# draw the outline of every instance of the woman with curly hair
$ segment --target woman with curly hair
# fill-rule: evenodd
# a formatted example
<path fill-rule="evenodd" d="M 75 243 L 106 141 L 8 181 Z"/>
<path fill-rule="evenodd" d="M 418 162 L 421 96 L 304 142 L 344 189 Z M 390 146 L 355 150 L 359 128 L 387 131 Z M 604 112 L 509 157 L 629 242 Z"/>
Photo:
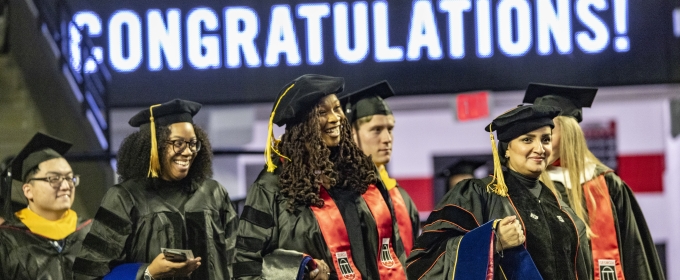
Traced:
<path fill-rule="evenodd" d="M 350 127 L 343 113 L 337 96 L 343 89 L 345 79 L 318 75 L 303 75 L 285 86 L 279 95 L 272 111 L 269 127 L 270 133 L 265 155 L 267 164 L 249 190 L 239 226 L 234 271 L 234 279 L 303 279 L 333 279 L 353 277 L 357 279 L 406 279 L 402 265 L 405 255 L 394 217 L 394 211 L 386 189 L 377 177 L 375 166 L 352 141 Z M 287 126 L 280 141 L 272 141 L 272 125 Z"/>
<path fill-rule="evenodd" d="M 211 147 L 206 133 L 193 123 L 192 117 L 199 111 L 201 105 L 194 102 L 176 99 L 166 103 L 152 106 L 131 118 L 130 125 L 141 129 L 125 138 L 118 153 L 118 173 L 122 182 L 108 190 L 96 215 L 91 229 L 83 243 L 83 247 L 73 267 L 78 279 L 160 279 L 171 277 L 175 279 L 229 279 L 237 224 L 237 214 L 224 187 L 212 179 L 211 163 L 212 159 Z M 165 249 L 190 250 L 192 254 L 186 254 L 174 259 Z"/>
<path fill-rule="evenodd" d="M 630 187 L 610 168 L 597 159 L 588 148 L 584 134 L 579 124 L 582 120 L 582 108 L 591 106 L 597 91 L 596 88 L 573 87 L 543 84 L 530 84 L 523 102 L 556 106 L 562 109 L 562 114 L 554 118 L 555 127 L 553 131 L 553 154 L 549 160 L 553 164 L 547 168 L 545 183 L 554 184 L 556 189 L 562 194 L 563 200 L 569 203 L 579 217 L 587 223 L 593 258 L 595 279 L 665 279 L 661 264 L 644 216 Z"/>

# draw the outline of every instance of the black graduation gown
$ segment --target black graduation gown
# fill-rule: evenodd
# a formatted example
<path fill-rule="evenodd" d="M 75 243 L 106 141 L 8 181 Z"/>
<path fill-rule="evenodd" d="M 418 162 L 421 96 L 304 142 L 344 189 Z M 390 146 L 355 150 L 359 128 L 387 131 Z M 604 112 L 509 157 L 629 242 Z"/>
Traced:
<path fill-rule="evenodd" d="M 141 279 L 146 268 L 161 251 L 161 248 L 188 249 L 192 250 L 195 257 L 202 257 L 201 266 L 191 274 L 191 279 L 229 279 L 238 219 L 236 212 L 224 187 L 214 180 L 206 179 L 201 185 L 195 184 L 188 191 L 178 184 L 156 179 L 143 178 L 126 181 L 113 187 L 108 190 L 96 215 L 90 232 L 83 242 L 83 247 L 76 260 L 73 268 L 77 275 L 77 279 L 99 279 L 106 275 L 113 269 L 123 264 L 142 263 L 136 271 L 136 279 Z"/>
<path fill-rule="evenodd" d="M 81 249 L 82 242 L 91 226 L 91 220 L 79 221 L 75 231 L 62 240 L 56 241 L 31 232 L 19 219 L 9 219 L 0 228 L 0 279 L 28 280 L 43 279 L 52 279 L 57 280 L 64 279 L 73 280 L 73 273 L 71 269 L 76 255 Z"/>
<path fill-rule="evenodd" d="M 234 264 L 234 279 L 259 279 L 273 276 L 294 275 L 299 271 L 301 254 L 306 254 L 315 259 L 324 260 L 331 270 L 330 279 L 339 279 L 314 212 L 307 206 L 298 206 L 293 214 L 287 210 L 289 199 L 281 194 L 278 179 L 280 168 L 271 173 L 265 169 L 259 175 L 257 179 L 251 186 L 248 192 L 244 209 L 241 215 L 236 246 L 236 256 Z M 357 212 L 358 218 L 354 226 L 346 225 L 354 261 L 364 279 L 379 279 L 376 262 L 379 245 L 378 234 L 375 221 L 365 201 L 360 195 L 356 194 L 352 202 Z M 406 257 L 399 236 L 395 218 L 393 221 L 393 248 L 403 266 Z M 339 196 L 348 196 L 347 192 L 341 195 L 334 191 L 328 192 L 336 203 L 345 221 L 346 213 L 341 212 L 349 207 L 338 200 Z M 379 182 L 378 186 L 392 213 L 391 201 L 383 185 Z M 360 238 L 363 248 L 352 241 Z M 367 261 L 357 264 L 357 259 L 363 258 Z M 353 231 L 359 224 L 362 232 Z M 287 254 L 280 254 L 281 249 L 286 250 Z"/>
<path fill-rule="evenodd" d="M 586 280 L 592 278 L 592 267 L 584 225 L 567 205 L 562 204 L 552 192 L 540 182 L 523 177 L 513 171 L 503 172 L 509 193 L 509 197 L 503 197 L 487 192 L 486 187 L 492 177 L 464 180 L 449 191 L 428 218 L 422 234 L 417 240 L 415 247 L 407 262 L 407 273 L 410 279 L 451 279 L 456 263 L 456 258 L 466 258 L 470 256 L 459 255 L 458 245 L 465 234 L 487 222 L 516 214 L 526 234 L 525 246 L 543 279 L 577 279 Z M 495 254 L 495 279 L 503 279 L 499 270 L 499 254 Z M 536 184 L 540 184 L 540 193 L 537 197 L 528 190 Z M 465 267 L 456 269 L 465 273 Z"/>
<path fill-rule="evenodd" d="M 626 279 L 645 280 L 664 280 L 665 276 L 652 238 L 642 211 L 636 200 L 632 191 L 628 185 L 622 181 L 620 177 L 610 170 L 600 168 L 596 168 L 595 172 L 596 176 L 604 176 L 611 200 L 612 212 L 615 223 L 615 228 L 617 235 L 622 266 Z M 566 190 L 561 181 L 553 181 L 557 190 L 561 193 L 563 200 L 568 202 Z"/>

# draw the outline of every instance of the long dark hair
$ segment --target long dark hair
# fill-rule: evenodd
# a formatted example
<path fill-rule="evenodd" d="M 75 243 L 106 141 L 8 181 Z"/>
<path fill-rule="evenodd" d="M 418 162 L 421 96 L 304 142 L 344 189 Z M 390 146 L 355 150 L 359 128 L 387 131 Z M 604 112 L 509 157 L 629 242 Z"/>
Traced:
<path fill-rule="evenodd" d="M 346 118 L 341 117 L 341 139 L 338 147 L 334 147 L 334 152 L 324 144 L 321 136 L 320 125 L 318 119 L 318 107 L 314 106 L 302 121 L 286 125 L 286 130 L 278 146 L 282 154 L 289 157 L 291 161 L 284 160 L 279 178 L 282 194 L 288 198 L 289 205 L 288 210 L 292 212 L 297 205 L 308 205 L 323 206 L 323 201 L 319 195 L 322 178 L 326 177 L 330 187 L 351 189 L 361 194 L 365 193 L 369 185 L 377 182 L 375 167 L 370 157 L 365 156 L 364 154 L 352 140 L 350 126 Z"/>
<path fill-rule="evenodd" d="M 150 129 L 142 129 L 129 135 L 123 140 L 117 155 L 117 172 L 121 181 L 133 179 L 146 178 L 148 173 L 149 167 L 151 142 Z M 187 181 L 191 183 L 201 183 L 206 179 L 212 177 L 212 149 L 206 133 L 198 125 L 193 125 L 197 139 L 202 142 L 202 146 L 191 166 L 187 175 L 182 181 Z M 156 130 L 156 134 L 158 146 L 158 153 L 162 160 L 169 146 L 164 144 L 169 138 L 171 132 L 168 126 L 158 126 Z M 161 163 L 161 175 L 164 170 Z"/>

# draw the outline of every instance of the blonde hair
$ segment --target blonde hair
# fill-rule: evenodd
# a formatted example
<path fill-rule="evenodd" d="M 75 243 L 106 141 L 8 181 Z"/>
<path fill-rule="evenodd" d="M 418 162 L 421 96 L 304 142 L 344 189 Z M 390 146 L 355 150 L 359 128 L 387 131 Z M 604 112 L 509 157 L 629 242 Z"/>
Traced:
<path fill-rule="evenodd" d="M 352 124 L 357 131 L 358 131 L 361 125 L 368 123 L 371 121 L 374 115 L 370 115 L 358 119 Z"/>
<path fill-rule="evenodd" d="M 584 201 L 584 197 L 583 188 L 580 183 L 582 178 L 588 181 L 594 178 L 584 178 L 586 175 L 586 163 L 594 163 L 598 168 L 605 169 L 610 169 L 594 156 L 592 152 L 588 149 L 583 131 L 578 123 L 574 118 L 565 116 L 558 116 L 553 120 L 560 128 L 559 158 L 561 167 L 568 171 L 568 179 L 571 183 L 572 188 L 566 189 L 569 202 L 576 215 L 585 222 L 587 231 L 589 237 L 594 236 L 588 224 L 588 215 L 598 215 L 595 213 L 588 213 Z M 595 191 L 601 192 L 604 186 L 598 185 Z M 593 199 L 591 203 L 596 203 Z"/>

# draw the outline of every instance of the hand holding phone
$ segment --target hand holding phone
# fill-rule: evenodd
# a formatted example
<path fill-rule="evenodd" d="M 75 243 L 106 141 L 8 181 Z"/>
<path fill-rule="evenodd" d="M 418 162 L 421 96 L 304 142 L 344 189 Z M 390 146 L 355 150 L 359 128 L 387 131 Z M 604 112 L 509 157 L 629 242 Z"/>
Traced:
<path fill-rule="evenodd" d="M 153 278 L 157 279 L 171 277 L 187 277 L 196 269 L 201 265 L 201 257 L 194 258 L 193 252 L 190 250 L 177 249 L 161 248 L 161 252 L 157 256 L 148 266 L 149 273 Z"/>

